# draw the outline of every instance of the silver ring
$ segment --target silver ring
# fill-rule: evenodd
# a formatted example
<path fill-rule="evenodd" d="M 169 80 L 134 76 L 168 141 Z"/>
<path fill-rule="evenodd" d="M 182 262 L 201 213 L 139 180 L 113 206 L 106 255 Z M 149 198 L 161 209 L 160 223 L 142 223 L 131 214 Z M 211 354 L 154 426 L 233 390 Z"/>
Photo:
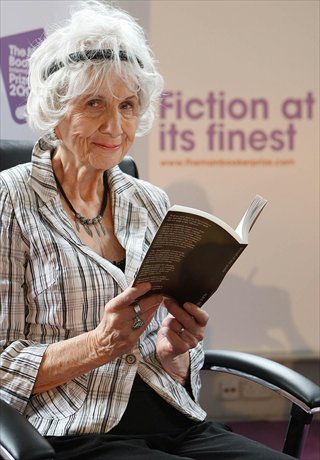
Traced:
<path fill-rule="evenodd" d="M 134 310 L 136 315 L 140 315 L 138 314 L 141 313 L 142 310 L 139 304 L 137 303 L 133 304 L 132 306 Z"/>
<path fill-rule="evenodd" d="M 181 335 L 184 331 L 185 330 L 182 326 L 178 333 L 179 336 L 181 336 Z"/>
<path fill-rule="evenodd" d="M 138 329 L 144 325 L 144 320 L 142 320 L 137 314 L 133 320 L 133 322 L 132 329 L 134 330 Z"/>

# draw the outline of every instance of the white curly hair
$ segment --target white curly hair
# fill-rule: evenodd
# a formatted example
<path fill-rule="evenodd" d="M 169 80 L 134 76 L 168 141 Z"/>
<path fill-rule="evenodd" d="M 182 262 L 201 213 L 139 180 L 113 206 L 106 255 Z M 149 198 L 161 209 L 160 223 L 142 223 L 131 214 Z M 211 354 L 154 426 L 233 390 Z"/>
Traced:
<path fill-rule="evenodd" d="M 158 101 L 163 89 L 163 78 L 157 70 L 154 57 L 142 27 L 126 12 L 108 2 L 95 0 L 84 2 L 78 2 L 77 7 L 66 24 L 55 28 L 34 50 L 29 60 L 29 81 L 30 91 L 27 103 L 27 118 L 30 126 L 45 133 L 52 131 L 67 112 L 69 102 L 80 96 L 93 91 L 98 93 L 101 86 L 107 84 L 110 71 L 114 72 L 125 82 L 127 86 L 136 90 L 139 98 L 139 123 L 136 135 L 141 136 L 147 133 L 152 126 Z M 103 58 L 99 58 L 102 49 Z"/>

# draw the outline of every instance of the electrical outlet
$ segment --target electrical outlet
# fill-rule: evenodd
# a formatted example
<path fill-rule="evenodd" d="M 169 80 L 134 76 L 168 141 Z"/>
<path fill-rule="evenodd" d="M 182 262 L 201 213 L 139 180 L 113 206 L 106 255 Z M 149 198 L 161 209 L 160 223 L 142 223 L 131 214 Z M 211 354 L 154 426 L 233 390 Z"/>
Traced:
<path fill-rule="evenodd" d="M 220 388 L 221 398 L 225 400 L 234 400 L 239 399 L 240 395 L 240 383 L 236 381 L 222 381 L 221 384 Z"/>

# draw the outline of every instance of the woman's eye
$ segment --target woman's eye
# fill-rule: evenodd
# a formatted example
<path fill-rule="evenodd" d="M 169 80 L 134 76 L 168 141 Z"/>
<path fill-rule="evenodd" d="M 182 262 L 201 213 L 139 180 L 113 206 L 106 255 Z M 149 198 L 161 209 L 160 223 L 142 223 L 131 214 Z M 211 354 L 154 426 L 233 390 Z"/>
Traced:
<path fill-rule="evenodd" d="M 125 102 L 121 104 L 121 108 L 125 110 L 129 110 L 133 108 L 133 104 L 130 102 Z"/>
<path fill-rule="evenodd" d="M 101 104 L 102 103 L 98 100 L 94 99 L 95 100 L 89 100 L 87 103 L 88 106 L 91 107 L 96 108 L 100 106 Z"/>
<path fill-rule="evenodd" d="M 128 115 L 135 115 L 137 111 L 137 108 L 135 103 L 131 101 L 124 101 L 120 106 L 122 112 Z"/>

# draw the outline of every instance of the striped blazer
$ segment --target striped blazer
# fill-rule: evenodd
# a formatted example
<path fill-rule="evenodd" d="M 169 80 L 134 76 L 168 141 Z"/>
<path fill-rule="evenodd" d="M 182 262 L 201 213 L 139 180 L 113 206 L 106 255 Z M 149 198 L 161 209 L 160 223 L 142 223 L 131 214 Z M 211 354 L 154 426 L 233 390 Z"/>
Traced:
<path fill-rule="evenodd" d="M 0 397 L 24 414 L 43 435 L 60 435 L 107 432 L 119 422 L 125 410 L 136 373 L 170 404 L 192 419 L 203 420 L 206 414 L 197 402 L 200 389 L 199 373 L 203 362 L 203 351 L 200 344 L 190 351 L 192 398 L 187 390 L 169 376 L 160 365 L 155 352 L 155 342 L 158 329 L 167 312 L 164 307 L 160 307 L 151 323 L 131 352 L 47 392 L 33 395 L 32 390 L 42 358 L 48 344 L 75 336 L 97 327 L 106 303 L 125 289 L 131 282 L 169 206 L 168 198 L 163 191 L 147 182 L 126 175 L 117 166 L 108 171 L 109 195 L 112 201 L 115 234 L 126 251 L 126 264 L 125 273 L 80 242 L 61 204 L 52 170 L 49 145 L 42 138 L 34 148 L 31 163 L 17 166 L 0 174 Z"/>

